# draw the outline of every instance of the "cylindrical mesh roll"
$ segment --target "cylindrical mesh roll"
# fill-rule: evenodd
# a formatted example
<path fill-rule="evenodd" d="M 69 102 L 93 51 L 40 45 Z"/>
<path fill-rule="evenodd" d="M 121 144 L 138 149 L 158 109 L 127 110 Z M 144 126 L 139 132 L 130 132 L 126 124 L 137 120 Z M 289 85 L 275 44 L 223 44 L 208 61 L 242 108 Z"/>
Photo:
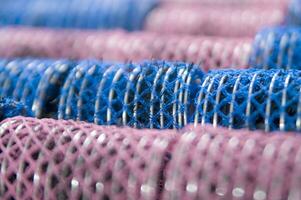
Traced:
<path fill-rule="evenodd" d="M 301 75 L 299 70 L 259 70 L 253 69 L 251 70 L 227 70 L 213 71 L 209 73 L 204 77 L 196 99 L 196 103 L 195 124 L 202 123 L 211 123 L 215 125 L 219 125 L 231 128 L 236 128 L 263 129 L 267 131 L 283 130 L 284 131 L 301 131 Z"/>
<path fill-rule="evenodd" d="M 145 130 L 141 131 L 133 129 L 98 126 L 80 122 L 76 123 L 72 121 L 57 121 L 49 119 L 38 120 L 31 118 L 19 118 L 11 118 L 1 123 L 0 147 L 1 151 L 0 158 L 1 171 L 0 176 L 0 196 L 4 199 L 100 199 L 158 199 L 159 193 L 164 184 L 162 176 L 166 163 L 171 159 L 170 152 L 176 138 L 176 132 L 164 132 Z"/>
<path fill-rule="evenodd" d="M 15 59 L 9 60 L 0 60 L 0 96 L 6 98 L 12 98 L 25 104 L 28 108 L 34 112 L 35 116 L 40 117 L 56 117 L 57 113 L 57 99 L 66 76 L 73 66 L 71 61 L 56 60 L 28 59 Z"/>
<path fill-rule="evenodd" d="M 137 30 L 142 28 L 146 16 L 157 4 L 157 0 L 84 0 L 86 1 L 76 0 L 63 1 L 57 0 L 48 1 L 40 0 L 19 0 L 17 1 L 11 1 L 1 2 L 0 13 L 0 26 L 14 25 L 41 26 L 60 28 L 106 29 L 121 28 L 128 30 Z"/>
<path fill-rule="evenodd" d="M 259 29 L 265 26 L 269 26 L 281 24 L 285 21 L 285 14 L 283 9 L 278 8 L 272 9 L 257 7 L 235 8 L 237 7 L 220 7 L 188 6 L 180 5 L 178 6 L 161 6 L 153 10 L 148 17 L 146 21 L 145 30 L 163 33 L 177 33 L 182 34 L 226 36 L 254 36 Z"/>
<path fill-rule="evenodd" d="M 83 59 L 92 58 L 97 59 L 123 61 L 139 61 L 147 59 L 159 59 L 190 62 L 201 64 L 204 70 L 228 67 L 244 67 L 248 64 L 251 47 L 251 39 L 247 38 L 231 38 L 196 36 L 181 36 L 174 34 L 162 35 L 162 34 L 143 32 L 136 32 L 130 33 L 119 31 L 77 31 L 75 32 L 63 30 L 57 30 L 30 28 L 2 28 L 0 31 L 0 56 L 10 58 L 31 56 L 56 58 Z"/>
<path fill-rule="evenodd" d="M 96 63 L 90 63 L 84 62 L 73 69 L 69 75 L 65 83 L 60 97 L 58 118 L 63 119 L 76 119 L 91 122 L 102 125 L 106 124 L 113 125 L 126 125 L 138 128 L 158 128 L 162 129 L 169 128 L 180 128 L 190 122 L 193 114 L 194 98 L 195 98 L 197 85 L 202 81 L 203 73 L 198 66 L 179 62 L 174 63 L 162 61 L 146 61 L 140 64 L 130 64 L 122 65 L 118 64 Z"/>
<path fill-rule="evenodd" d="M 29 108 L 28 107 L 22 103 L 18 102 L 8 98 L 0 98 L 0 122 L 5 119 L 17 116 L 25 116 L 30 117 L 33 115 Z"/>
<path fill-rule="evenodd" d="M 301 49 L 301 29 L 297 27 L 275 27 L 273 28 L 266 28 L 259 32 L 255 38 L 252 49 L 252 52 L 250 56 L 250 66 L 257 68 L 261 68 L 268 69 L 272 68 L 293 69 L 301 69 L 301 57 L 300 53 Z"/>
<path fill-rule="evenodd" d="M 301 175 L 301 140 L 300 136 L 283 134 L 273 134 L 273 135 L 243 131 L 231 131 L 224 129 L 214 129 L 210 127 L 200 127 L 190 131 L 181 137 L 174 149 L 171 160 L 168 165 L 166 171 L 167 176 L 164 190 L 163 199 L 167 199 L 178 200 L 183 199 L 187 200 L 198 199 L 241 199 L 248 200 L 279 199 L 300 199 Z"/>

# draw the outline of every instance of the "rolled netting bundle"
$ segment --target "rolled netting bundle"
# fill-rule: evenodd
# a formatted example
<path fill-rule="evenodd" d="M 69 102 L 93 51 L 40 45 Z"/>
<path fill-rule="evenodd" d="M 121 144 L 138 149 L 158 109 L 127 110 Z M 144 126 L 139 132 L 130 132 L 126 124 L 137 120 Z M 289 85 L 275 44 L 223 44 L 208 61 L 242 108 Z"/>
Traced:
<path fill-rule="evenodd" d="M 300 54 L 301 42 L 301 29 L 297 27 L 274 27 L 270 28 L 266 28 L 259 32 L 256 36 L 253 45 L 250 57 L 250 66 L 257 68 L 261 68 L 268 69 L 272 68 L 293 69 L 301 69 L 301 58 Z"/>
<path fill-rule="evenodd" d="M 40 117 L 50 116 L 54 117 L 53 112 L 57 99 L 61 87 L 64 81 L 66 74 L 72 67 L 72 62 L 61 60 L 54 61 L 52 60 L 30 59 L 13 59 L 11 60 L 1 60 L 0 69 L 0 96 L 6 98 L 11 98 L 17 101 L 24 103 L 28 108 L 34 112 L 35 116 Z M 55 112 L 57 114 L 57 108 Z"/>
<path fill-rule="evenodd" d="M 256 132 L 240 131 L 231 131 L 224 129 L 214 129 L 207 126 L 197 128 L 189 131 L 180 138 L 172 154 L 172 158 L 166 169 L 166 179 L 164 191 L 162 199 L 183 199 L 187 200 L 198 199 L 237 199 L 252 200 L 275 199 L 300 199 L 301 175 L 301 137 L 289 134 L 265 134 Z"/>
<path fill-rule="evenodd" d="M 202 81 L 203 73 L 197 65 L 187 64 L 179 62 L 153 61 L 146 61 L 139 64 L 114 64 L 95 62 L 84 62 L 79 64 L 70 72 L 60 96 L 58 119 L 74 119 L 91 122 L 102 125 L 126 125 L 138 128 L 158 128 L 162 129 L 171 128 L 180 128 L 190 122 L 193 111 L 194 104 L 193 99 L 195 98 L 197 85 Z"/>
<path fill-rule="evenodd" d="M 147 130 L 141 131 L 133 129 L 99 126 L 82 122 L 64 121 L 57 121 L 49 119 L 37 120 L 38 119 L 17 117 L 1 122 L 0 150 L 1 148 L 0 161 L 1 169 L 0 176 L 0 196 L 4 199 L 28 199 L 32 198 L 40 199 L 157 199 L 164 184 L 162 174 L 167 163 L 170 159 L 170 152 L 175 142 L 176 132 L 163 132 Z"/>
<path fill-rule="evenodd" d="M 249 56 L 251 49 L 251 39 L 247 38 L 237 38 L 228 39 L 217 37 L 195 36 L 180 36 L 172 34 L 164 35 L 154 33 L 140 32 L 127 33 L 120 31 L 78 31 L 74 32 L 63 30 L 59 30 L 23 28 L 2 28 L 0 31 L 0 55 L 7 58 L 32 56 L 56 58 L 84 59 L 88 58 L 121 61 L 139 61 L 147 59 L 158 59 L 191 62 L 201 64 L 204 70 L 217 68 L 247 66 L 249 61 Z"/>
<path fill-rule="evenodd" d="M 84 1 L 78 0 L 65 1 L 55 0 L 50 1 L 38 0 L 20 0 L 16 1 L 8 1 L 1 3 L 0 14 L 0 26 L 14 25 L 43 26 L 57 28 L 63 28 L 102 29 L 122 28 L 128 30 L 138 30 L 142 28 L 146 15 L 158 4 L 157 0 L 88 0 Z"/>
<path fill-rule="evenodd" d="M 27 106 L 20 102 L 18 102 L 8 98 L 0 98 L 0 122 L 5 119 L 17 116 L 24 116 L 31 117 L 33 114 Z"/>
<path fill-rule="evenodd" d="M 146 21 L 145 30 L 162 33 L 175 33 L 182 34 L 203 35 L 226 36 L 238 37 L 239 36 L 249 36 L 253 37 L 257 31 L 265 26 L 271 26 L 284 23 L 286 15 L 282 8 L 271 9 L 263 7 L 247 7 L 243 8 L 229 7 L 207 7 L 195 5 L 193 6 L 189 6 L 180 5 L 176 6 L 166 6 L 161 6 L 153 10 L 149 15 Z"/>
<path fill-rule="evenodd" d="M 301 86 L 300 71 L 296 70 L 260 70 L 252 69 L 250 70 L 220 70 L 210 72 L 204 77 L 197 96 L 196 101 L 195 126 L 199 123 L 203 124 L 208 123 L 236 129 L 241 128 L 247 128 L 252 130 L 257 129 L 262 129 L 268 132 L 277 130 L 288 131 L 301 131 Z"/>
<path fill-rule="evenodd" d="M 300 26 L 301 24 L 301 1 L 299 0 L 291 0 L 289 6 L 288 11 L 289 9 L 288 14 L 288 16 L 287 23 L 291 25 L 296 25 Z"/>

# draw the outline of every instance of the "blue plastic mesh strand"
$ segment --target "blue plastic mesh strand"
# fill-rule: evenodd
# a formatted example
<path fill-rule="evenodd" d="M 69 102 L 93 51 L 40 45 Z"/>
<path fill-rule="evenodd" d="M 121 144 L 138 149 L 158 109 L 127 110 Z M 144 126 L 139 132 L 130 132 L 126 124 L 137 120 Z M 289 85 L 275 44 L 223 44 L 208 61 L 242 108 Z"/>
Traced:
<path fill-rule="evenodd" d="M 210 123 L 227 127 L 234 128 L 264 129 L 266 131 L 282 130 L 289 131 L 301 131 L 301 71 L 295 70 L 289 70 L 287 71 L 278 69 L 270 70 L 260 70 L 252 69 L 250 70 L 228 70 L 212 71 L 205 76 L 199 90 L 196 100 L 196 104 L 195 123 Z"/>
<path fill-rule="evenodd" d="M 31 111 L 29 110 L 27 106 L 19 102 L 15 101 L 11 100 L 13 99 L 4 98 L 0 98 L 0 121 L 4 120 L 4 119 L 13 117 L 18 116 L 27 116 L 29 117 L 33 116 Z"/>
<path fill-rule="evenodd" d="M 61 119 L 75 119 L 102 124 L 126 125 L 138 128 L 180 128 L 191 121 L 191 117 L 193 112 L 193 100 L 196 94 L 196 88 L 201 80 L 203 74 L 198 66 L 182 63 L 173 63 L 161 61 L 149 61 L 139 64 L 124 64 L 126 65 L 103 63 L 83 62 L 71 71 L 66 81 L 60 96 L 59 110 L 58 117 Z"/>
<path fill-rule="evenodd" d="M 52 27 L 75 28 L 84 28 L 91 29 L 95 28 L 102 29 L 123 28 L 127 30 L 137 30 L 142 28 L 146 15 L 157 5 L 158 1 L 156 0 L 78 0 L 70 0 L 66 1 L 58 0 L 44 1 L 46 0 L 19 0 L 17 1 L 9 1 L 1 2 L 0 13 L 0 25 L 19 25 L 42 26 Z"/>
<path fill-rule="evenodd" d="M 291 25 L 296 25 L 300 26 L 301 24 L 301 1 L 299 0 L 291 0 L 289 5 L 288 12 L 287 23 Z"/>
<path fill-rule="evenodd" d="M 250 58 L 250 66 L 257 68 L 272 69 L 278 68 L 285 69 L 301 69 L 301 28 L 293 27 L 277 27 L 273 28 L 268 28 L 264 29 L 258 33 L 254 41 Z"/>
<path fill-rule="evenodd" d="M 0 60 L 0 97 L 10 98 L 23 103 L 34 112 L 35 116 L 40 117 L 55 117 L 57 114 L 57 98 L 59 94 L 65 78 L 72 66 L 71 62 L 65 61 L 39 60 L 40 59 L 17 59 L 13 60 Z"/>

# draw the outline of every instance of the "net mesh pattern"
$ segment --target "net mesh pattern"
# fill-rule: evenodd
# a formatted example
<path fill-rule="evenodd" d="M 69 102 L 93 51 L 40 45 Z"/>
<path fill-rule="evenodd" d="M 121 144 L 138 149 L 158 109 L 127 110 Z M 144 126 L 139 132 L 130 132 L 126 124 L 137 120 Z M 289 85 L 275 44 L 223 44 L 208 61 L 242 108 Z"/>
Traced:
<path fill-rule="evenodd" d="M 123 28 L 127 30 L 137 30 L 142 28 L 146 15 L 159 3 L 155 0 L 90 0 L 84 1 L 74 0 L 61 2 L 60 0 L 48 1 L 46 2 L 42 0 L 23 0 L 19 1 L 6 1 L 1 4 L 0 13 L 1 18 L 0 25 L 2 26 L 15 25 L 35 26 L 39 27 L 66 28 L 96 29 L 104 29 Z"/>
<path fill-rule="evenodd" d="M 162 199 L 268 199 L 299 199 L 300 197 L 300 154 L 301 150 L 299 137 L 279 134 L 273 135 L 243 131 L 236 132 L 223 129 L 215 129 L 207 126 L 188 131 L 189 133 L 182 136 L 177 143 L 173 152 L 171 161 L 169 162 L 166 170 L 167 174 L 164 192 Z"/>
<path fill-rule="evenodd" d="M 38 120 L 31 118 L 23 118 L 17 117 L 2 122 L 0 143 L 1 153 L 0 157 L 1 163 L 0 196 L 4 199 L 29 199 L 33 198 L 42 199 L 46 198 L 53 199 L 135 199 L 143 198 L 148 199 L 157 199 L 163 169 L 170 158 L 170 151 L 176 137 L 174 132 L 162 132 L 146 130 L 142 132 L 134 129 L 98 126 L 81 122 L 76 123 L 72 121 L 57 121 L 49 119 Z"/>
<path fill-rule="evenodd" d="M 13 117 L 18 116 L 26 116 L 30 117 L 33 115 L 29 108 L 28 107 L 22 103 L 18 102 L 8 98 L 0 98 L 0 121 L 4 120 L 4 119 Z"/>
<path fill-rule="evenodd" d="M 219 125 L 231 128 L 237 128 L 262 129 L 266 131 L 273 131 L 277 130 L 290 131 L 300 131 L 300 83 L 301 85 L 300 72 L 297 70 L 282 70 L 278 69 L 272 70 L 260 70 L 253 69 L 249 70 L 221 70 L 212 71 L 206 75 L 200 85 L 198 94 L 196 100 L 195 124 L 200 123 L 210 123 L 215 126 Z"/>
<path fill-rule="evenodd" d="M 271 68 L 296 69 L 301 69 L 300 49 L 301 47 L 301 29 L 296 27 L 274 27 L 272 28 L 266 28 L 259 32 L 255 38 L 252 49 L 252 52 L 250 56 L 250 66 L 258 68 L 270 69 Z"/>
<path fill-rule="evenodd" d="M 72 62 L 60 60 L 55 61 L 51 60 L 31 59 L 26 59 L 0 60 L 0 97 L 10 98 L 23 103 L 38 117 L 55 117 L 57 114 L 57 103 L 55 103 L 59 94 L 61 86 L 63 83 L 66 75 L 72 66 Z M 54 111 L 55 115 L 52 115 Z"/>
<path fill-rule="evenodd" d="M 285 19 L 285 14 L 282 9 L 279 8 L 271 9 L 263 7 L 248 7 L 244 8 L 230 7 L 204 7 L 196 5 L 189 6 L 181 5 L 168 5 L 166 6 L 161 6 L 153 10 L 149 15 L 146 21 L 145 30 L 162 33 L 173 33 L 182 34 L 203 35 L 226 36 L 236 37 L 245 36 L 253 37 L 258 30 L 266 26 L 274 26 L 283 23 Z"/>
<path fill-rule="evenodd" d="M 286 134 L 264 134 L 260 132 L 236 131 L 208 126 L 194 128 L 188 127 L 181 131 L 185 134 L 179 134 L 175 131 L 141 130 L 126 128 L 99 126 L 82 122 L 46 119 L 40 120 L 32 118 L 16 117 L 3 121 L 0 126 L 0 147 L 1 151 L 0 196 L 4 199 L 29 199 L 34 198 L 41 199 L 45 198 L 56 199 L 207 199 L 222 197 L 228 198 L 259 199 L 265 198 L 270 199 L 280 198 L 285 199 L 291 198 L 300 199 L 300 166 L 301 139 L 298 135 Z"/>
<path fill-rule="evenodd" d="M 74 119 L 92 122 L 102 125 L 126 125 L 138 128 L 158 128 L 162 129 L 171 128 L 180 128 L 190 122 L 194 105 L 193 99 L 195 98 L 197 85 L 201 82 L 203 74 L 198 66 L 178 62 L 152 61 L 146 61 L 140 64 L 128 64 L 122 65 L 118 64 L 94 63 L 85 63 L 77 65 L 70 73 L 65 83 L 60 96 L 58 118 L 61 119 Z"/>
<path fill-rule="evenodd" d="M 65 30 L 58 30 L 23 28 L 6 28 L 0 29 L 0 55 L 7 58 L 32 56 L 56 58 L 82 59 L 93 58 L 106 60 L 125 61 L 139 61 L 147 59 L 156 59 L 191 62 L 201 64 L 204 70 L 219 68 L 229 67 L 233 68 L 244 67 L 248 65 L 251 48 L 251 40 L 248 38 L 231 38 L 196 36 L 180 36 L 172 34 L 164 35 L 155 33 L 141 32 L 128 33 L 120 31 L 98 31 L 94 32 L 88 31 L 78 31 L 74 32 Z"/>

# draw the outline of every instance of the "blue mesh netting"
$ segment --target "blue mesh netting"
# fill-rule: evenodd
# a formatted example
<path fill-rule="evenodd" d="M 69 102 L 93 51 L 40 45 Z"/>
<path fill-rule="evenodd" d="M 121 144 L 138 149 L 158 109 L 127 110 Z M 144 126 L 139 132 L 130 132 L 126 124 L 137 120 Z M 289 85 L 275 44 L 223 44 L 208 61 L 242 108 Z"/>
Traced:
<path fill-rule="evenodd" d="M 291 0 L 289 5 L 288 12 L 287 23 L 291 25 L 296 25 L 300 26 L 301 24 L 301 1 L 299 0 Z"/>
<path fill-rule="evenodd" d="M 145 17 L 157 4 L 159 0 L 77 0 L 67 0 L 69 1 L 55 0 L 48 1 L 42 0 L 20 0 L 16 1 L 9 1 L 1 2 L 0 11 L 0 25 L 19 25 L 42 26 L 52 27 L 75 28 L 97 28 L 102 29 L 123 28 L 129 30 L 137 30 L 142 28 Z"/>
<path fill-rule="evenodd" d="M 72 65 L 68 66 L 63 66 L 71 62 L 63 61 L 57 61 L 33 59 L 17 59 L 13 60 L 0 60 L 0 97 L 11 98 L 15 100 L 23 103 L 34 112 L 35 116 L 39 117 L 52 116 L 56 116 L 57 110 L 53 110 L 51 104 L 58 104 L 52 102 L 56 100 L 59 94 L 62 83 L 63 84 L 66 74 L 70 69 Z M 51 112 L 55 112 L 55 115 L 51 115 Z"/>
<path fill-rule="evenodd" d="M 252 51 L 250 58 L 250 66 L 257 68 L 261 68 L 268 69 L 272 68 L 293 69 L 301 69 L 301 28 L 293 27 L 277 27 L 273 28 L 268 28 L 264 29 L 257 34 L 253 44 Z"/>
<path fill-rule="evenodd" d="M 210 123 L 227 127 L 236 128 L 263 129 L 267 131 L 281 130 L 292 131 L 301 131 L 301 71 L 295 70 L 289 70 L 287 71 L 279 69 L 269 70 L 261 70 L 251 69 L 249 70 L 223 70 L 210 72 L 205 76 L 201 85 L 195 102 L 196 106 L 195 123 Z"/>
<path fill-rule="evenodd" d="M 139 64 L 134 64 L 130 63 L 125 65 L 104 63 L 84 62 L 80 64 L 70 72 L 60 96 L 59 110 L 58 117 L 61 119 L 75 119 L 104 124 L 127 125 L 139 128 L 179 128 L 191 121 L 193 103 L 193 99 L 196 94 L 195 89 L 201 80 L 203 74 L 198 66 L 182 63 L 172 63 L 160 61 L 150 61 Z"/>
<path fill-rule="evenodd" d="M 29 110 L 27 106 L 21 103 L 8 98 L 0 98 L 0 121 L 4 120 L 4 119 L 13 117 L 18 116 L 26 116 L 30 117 L 32 116 L 32 112 Z"/>

